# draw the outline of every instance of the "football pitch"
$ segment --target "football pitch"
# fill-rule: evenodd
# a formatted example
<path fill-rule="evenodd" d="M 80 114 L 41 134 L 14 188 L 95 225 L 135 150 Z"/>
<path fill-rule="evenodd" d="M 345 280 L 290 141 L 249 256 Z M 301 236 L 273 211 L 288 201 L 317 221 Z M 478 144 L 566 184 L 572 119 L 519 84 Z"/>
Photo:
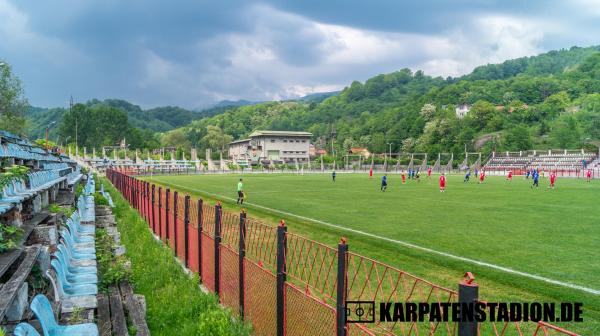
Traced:
<path fill-rule="evenodd" d="M 440 285 L 455 289 L 464 272 L 472 271 L 480 285 L 480 299 L 491 301 L 584 302 L 584 324 L 571 324 L 570 329 L 586 333 L 600 333 L 600 185 L 598 181 L 588 183 L 580 179 L 558 178 L 556 189 L 548 189 L 548 178 L 540 179 L 540 188 L 531 188 L 531 181 L 517 175 L 511 183 L 501 177 L 487 177 L 484 184 L 478 184 L 474 179 L 464 184 L 462 176 L 449 175 L 446 193 L 440 193 L 436 174 L 430 180 L 422 177 L 420 182 L 409 180 L 403 185 L 398 174 L 388 173 L 388 191 L 380 192 L 380 174 L 370 179 L 367 174 L 338 174 L 335 183 L 328 174 L 312 174 L 178 175 L 145 177 L 145 179 L 209 200 L 220 200 L 228 210 L 237 211 L 242 207 L 235 204 L 237 180 L 243 178 L 246 195 L 245 207 L 251 217 L 257 217 L 274 224 L 280 219 L 286 220 L 289 230 L 333 246 L 343 237 L 347 237 L 350 250 L 381 261 Z"/>

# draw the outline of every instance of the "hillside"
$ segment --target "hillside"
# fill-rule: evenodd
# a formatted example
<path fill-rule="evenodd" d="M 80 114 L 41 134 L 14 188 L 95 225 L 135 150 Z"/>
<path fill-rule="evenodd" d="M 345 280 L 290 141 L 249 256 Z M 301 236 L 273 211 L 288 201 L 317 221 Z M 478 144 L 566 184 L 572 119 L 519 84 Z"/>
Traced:
<path fill-rule="evenodd" d="M 192 111 L 174 106 L 170 106 L 158 107 L 145 110 L 139 106 L 123 100 L 113 99 L 109 99 L 102 101 L 94 99 L 87 102 L 85 105 L 92 107 L 93 106 L 105 105 L 117 108 L 127 113 L 129 124 L 134 127 L 155 132 L 165 132 L 188 124 L 192 121 L 206 117 L 210 117 L 224 112 L 233 106 L 221 106 L 210 108 L 200 111 Z M 25 113 L 27 120 L 27 135 L 31 138 L 39 138 L 44 136 L 46 126 L 53 121 L 61 121 L 67 109 L 63 108 L 43 108 L 30 106 Z M 57 134 L 57 127 L 52 127 L 49 132 L 50 138 L 55 139 Z"/>
<path fill-rule="evenodd" d="M 237 107 L 214 117 L 194 121 L 186 126 L 170 132 L 172 136 L 165 138 L 168 145 L 220 148 L 218 137 L 243 138 L 256 129 L 291 130 L 305 130 L 313 133 L 315 144 L 330 149 L 332 141 L 340 153 L 352 146 L 365 146 L 376 153 L 389 150 L 388 143 L 392 143 L 392 151 L 425 152 L 436 155 L 440 152 L 453 152 L 459 157 L 465 147 L 469 150 L 517 150 L 533 148 L 576 148 L 600 138 L 600 48 L 596 46 L 549 52 L 536 56 L 507 61 L 501 64 L 477 67 L 471 74 L 458 78 L 433 78 L 420 71 L 405 69 L 392 73 L 375 76 L 364 83 L 354 82 L 340 93 L 315 104 L 302 101 L 269 102 L 248 106 Z M 469 104 L 470 111 L 464 119 L 456 118 L 455 107 L 460 104 Z M 337 133 L 334 141 L 331 136 L 332 127 Z M 483 137 L 490 140 L 476 142 Z"/>

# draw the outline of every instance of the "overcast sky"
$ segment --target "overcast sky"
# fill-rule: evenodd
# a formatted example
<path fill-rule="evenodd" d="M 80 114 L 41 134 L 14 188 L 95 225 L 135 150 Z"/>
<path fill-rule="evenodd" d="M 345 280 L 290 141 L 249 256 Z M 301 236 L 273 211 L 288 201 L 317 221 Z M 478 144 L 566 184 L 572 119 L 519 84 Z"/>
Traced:
<path fill-rule="evenodd" d="M 227 1 L 82 0 L 78 1 L 0 0 L 0 59 L 9 62 L 22 81 L 31 104 L 37 106 L 65 106 L 71 94 L 80 102 L 93 98 L 121 98 L 146 107 L 173 105 L 195 108 L 226 99 L 271 100 L 297 97 L 310 93 L 342 89 L 354 80 L 363 81 L 377 74 L 390 72 L 406 67 L 423 70 L 429 75 L 456 76 L 470 72 L 475 66 L 538 53 L 554 49 L 600 44 L 600 0 L 527 1 L 519 0 L 490 1 L 486 0 L 438 1 L 371 0 Z"/>

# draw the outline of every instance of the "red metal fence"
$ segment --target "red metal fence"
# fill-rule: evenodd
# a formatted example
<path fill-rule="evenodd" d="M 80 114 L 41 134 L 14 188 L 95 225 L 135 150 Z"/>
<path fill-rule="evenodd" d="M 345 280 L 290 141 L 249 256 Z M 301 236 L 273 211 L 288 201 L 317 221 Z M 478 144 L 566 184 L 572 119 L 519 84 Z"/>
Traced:
<path fill-rule="evenodd" d="M 274 227 L 246 217 L 245 213 L 236 214 L 223 211 L 221 205 L 211 206 L 198 199 L 145 182 L 120 172 L 108 170 L 107 177 L 147 222 L 151 231 L 171 248 L 176 256 L 188 268 L 197 273 L 204 286 L 216 294 L 223 305 L 232 308 L 232 313 L 252 323 L 256 335 L 414 335 L 576 335 L 570 332 L 544 322 L 512 323 L 479 323 L 469 322 L 464 325 L 472 332 L 465 332 L 461 322 L 382 322 L 366 323 L 346 323 L 346 301 L 369 301 L 377 303 L 412 302 L 444 303 L 467 302 L 458 293 L 377 261 L 348 251 L 348 246 L 344 240 L 334 248 L 289 232 L 284 222 Z M 473 288 L 470 282 L 459 287 Z"/>

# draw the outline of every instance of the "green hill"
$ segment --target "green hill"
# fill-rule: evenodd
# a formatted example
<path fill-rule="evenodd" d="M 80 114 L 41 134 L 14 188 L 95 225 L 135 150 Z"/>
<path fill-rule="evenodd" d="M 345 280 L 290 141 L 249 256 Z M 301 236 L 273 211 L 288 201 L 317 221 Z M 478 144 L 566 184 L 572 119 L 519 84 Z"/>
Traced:
<path fill-rule="evenodd" d="M 216 150 L 223 146 L 214 137 L 229 136 L 235 139 L 245 137 L 255 129 L 290 130 L 304 130 L 314 133 L 314 143 L 329 150 L 332 142 L 340 153 L 352 146 L 365 146 L 376 153 L 389 151 L 388 143 L 392 143 L 392 151 L 423 152 L 434 154 L 441 152 L 453 152 L 458 156 L 465 150 L 516 150 L 551 147 L 558 148 L 580 148 L 600 138 L 600 47 L 594 47 L 553 51 L 536 56 L 507 61 L 502 64 L 479 66 L 470 74 L 457 78 L 430 77 L 422 72 L 403 69 L 394 73 L 377 75 L 363 83 L 355 81 L 341 92 L 318 103 L 305 101 L 269 102 L 234 108 L 213 117 L 194 121 L 188 125 L 170 132 L 178 136 L 165 137 L 179 140 L 167 144 L 178 146 L 212 147 Z M 468 103 L 470 111 L 463 119 L 456 117 L 455 106 Z M 486 134 L 493 134 L 484 141 L 476 141 Z M 334 140 L 332 130 L 337 132 Z"/>

